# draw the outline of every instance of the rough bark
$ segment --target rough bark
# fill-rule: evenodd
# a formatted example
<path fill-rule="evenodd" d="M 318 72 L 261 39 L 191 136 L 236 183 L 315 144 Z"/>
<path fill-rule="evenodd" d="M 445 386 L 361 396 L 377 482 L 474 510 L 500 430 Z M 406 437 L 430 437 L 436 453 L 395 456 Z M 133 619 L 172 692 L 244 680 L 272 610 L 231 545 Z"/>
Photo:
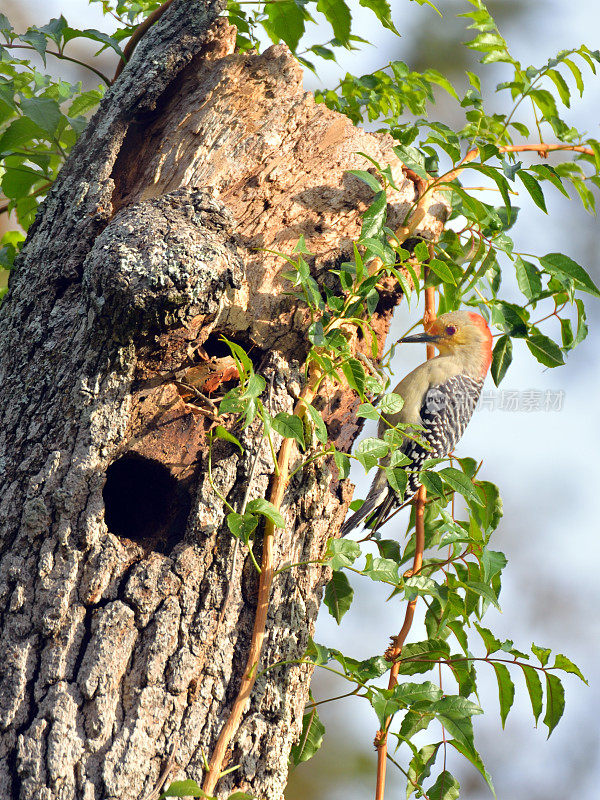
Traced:
<path fill-rule="evenodd" d="M 221 0 L 177 0 L 143 40 L 78 143 L 33 226 L 0 313 L 0 616 L 0 797 L 39 800 L 133 800 L 154 788 L 166 756 L 175 752 L 175 776 L 202 779 L 203 753 L 209 755 L 237 692 L 253 622 L 257 578 L 244 549 L 235 564 L 223 498 L 239 509 L 259 442 L 257 426 L 239 432 L 245 453 L 223 440 L 214 444 L 209 482 L 207 436 L 213 412 L 199 413 L 172 377 L 199 364 L 201 346 L 218 370 L 222 334 L 249 347 L 257 368 L 269 382 L 272 411 L 291 410 L 301 387 L 308 317 L 303 306 L 284 294 L 283 260 L 263 250 L 291 251 L 302 233 L 315 257 L 311 266 L 319 277 L 347 254 L 371 191 L 345 171 L 367 165 L 359 150 L 394 166 L 400 190 L 390 199 L 391 222 L 400 221 L 416 193 L 384 137 L 364 133 L 302 91 L 300 70 L 282 45 L 258 55 L 233 53 L 235 32 L 219 19 Z M 297 736 L 310 675 L 307 667 L 277 666 L 258 679 L 249 709 L 234 740 L 230 762 L 240 768 L 219 783 L 220 794 L 243 787 L 265 798 L 282 798 L 290 746 Z M 276 565 L 317 559 L 344 515 L 350 492 L 327 462 L 307 468 L 292 479 L 283 507 L 287 525 L 276 541 Z M 302 657 L 316 615 L 326 571 L 314 564 L 284 571 L 275 579 L 262 667 Z M 319 400 L 330 435 L 339 447 L 349 448 L 358 430 L 353 393 L 338 391 Z M 249 497 L 267 496 L 272 469 L 270 452 L 263 446 Z M 391 286 L 372 319 L 382 343 L 398 296 Z M 442 207 L 435 205 L 421 232 L 435 231 Z"/>

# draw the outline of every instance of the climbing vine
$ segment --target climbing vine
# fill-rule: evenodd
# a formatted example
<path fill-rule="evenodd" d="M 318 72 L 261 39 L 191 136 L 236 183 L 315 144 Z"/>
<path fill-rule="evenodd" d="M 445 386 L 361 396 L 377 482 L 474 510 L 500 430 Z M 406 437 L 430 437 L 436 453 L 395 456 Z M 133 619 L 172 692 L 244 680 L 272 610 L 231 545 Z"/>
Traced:
<path fill-rule="evenodd" d="M 303 238 L 292 255 L 279 254 L 286 263 L 290 290 L 310 314 L 304 386 L 293 413 L 271 413 L 266 382 L 241 346 L 227 340 L 240 382 L 221 399 L 212 438 L 224 438 L 242 448 L 236 433 L 259 420 L 274 465 L 270 495 L 228 510 L 227 529 L 249 553 L 259 574 L 259 596 L 252 642 L 239 694 L 207 765 L 203 788 L 192 781 L 174 782 L 161 796 L 212 796 L 257 676 L 280 665 L 260 661 L 271 588 L 278 567 L 273 562 L 273 541 L 285 521 L 280 511 L 294 453 L 301 453 L 300 467 L 330 458 L 343 480 L 353 459 L 367 470 L 385 469 L 387 481 L 401 498 L 407 486 L 407 459 L 400 450 L 407 436 L 419 440 L 419 429 L 386 423 L 384 436 L 362 439 L 352 454 L 336 450 L 313 400 L 325 386 L 348 386 L 360 396 L 359 417 L 378 421 L 401 410 L 403 399 L 389 390 L 391 352 L 381 353 L 369 321 L 379 303 L 382 281 L 396 280 L 408 303 L 424 298 L 427 317 L 466 306 L 479 310 L 498 334 L 490 373 L 498 385 L 511 364 L 513 339 L 523 339 L 533 357 L 547 367 L 558 367 L 587 333 L 583 295 L 600 296 L 600 292 L 584 268 L 563 253 L 522 253 L 512 233 L 520 211 L 511 198 L 525 191 L 541 212 L 547 213 L 545 191 L 575 192 L 587 212 L 595 211 L 594 187 L 600 186 L 600 145 L 563 120 L 574 90 L 582 96 L 586 71 L 595 74 L 600 54 L 584 46 L 562 51 L 543 65 L 526 66 L 515 58 L 482 1 L 465 0 L 465 20 L 474 37 L 465 45 L 480 54 L 481 64 L 499 63 L 506 72 L 495 93 L 510 97 L 508 112 L 485 107 L 479 74 L 467 72 L 469 87 L 462 95 L 435 69 L 416 72 L 397 60 L 366 76 L 343 75 L 337 87 L 317 92 L 316 99 L 358 123 L 375 121 L 395 139 L 395 152 L 419 187 L 418 196 L 399 227 L 392 231 L 387 222 L 388 190 L 397 188 L 390 167 L 365 157 L 365 169 L 352 171 L 374 193 L 350 259 L 336 266 L 326 286 L 315 279 Z M 497 637 L 483 620 L 490 607 L 498 608 L 505 557 L 492 543 L 503 510 L 497 486 L 478 477 L 479 462 L 467 457 L 428 460 L 420 471 L 421 491 L 412 506 L 404 540 L 384 538 L 379 530 L 368 530 L 360 542 L 331 538 L 323 562 L 333 570 L 323 602 L 339 624 L 354 600 L 348 573 L 389 586 L 394 617 L 404 607 L 404 623 L 388 651 L 364 660 L 312 641 L 301 662 L 336 674 L 349 683 L 347 692 L 372 706 L 379 760 L 376 799 L 383 798 L 387 761 L 406 776 L 408 794 L 435 800 L 458 798 L 458 780 L 436 761 L 451 746 L 472 763 L 493 790 L 492 780 L 475 746 L 472 718 L 484 712 L 477 701 L 477 674 L 484 667 L 497 678 L 502 725 L 514 703 L 516 677 L 528 694 L 534 719 L 552 733 L 565 709 L 561 672 L 585 678 L 569 658 L 533 644 L 527 652 Z M 158 16 L 159 2 L 101 2 L 112 32 L 72 29 L 63 17 L 18 34 L 4 15 L 0 15 L 0 141 L 2 213 L 13 213 L 18 225 L 1 239 L 0 268 L 9 271 L 40 203 L 111 80 L 90 63 L 86 65 L 101 83 L 90 91 L 45 73 L 52 59 L 79 61 L 69 53 L 69 41 L 83 37 L 113 50 L 123 64 L 133 48 L 120 48 L 150 15 Z M 226 14 L 237 27 L 240 50 L 283 40 L 305 68 L 316 71 L 320 62 L 334 60 L 339 48 L 354 49 L 363 41 L 354 31 L 351 10 L 344 0 L 284 0 L 259 3 L 229 2 Z M 309 759 L 320 746 L 324 731 L 317 708 L 326 699 L 310 700 L 301 735 L 290 756 L 293 766 Z M 444 231 L 434 243 L 414 235 L 434 191 L 451 209 Z M 464 110 L 464 126 L 456 131 L 432 117 L 431 107 L 440 89 Z M 396 33 L 388 0 L 360 0 L 384 28 Z M 416 602 L 425 604 L 425 640 L 408 641 Z M 312 43 L 315 15 L 326 20 L 333 36 L 322 43 Z M 516 303 L 503 288 L 506 271 L 513 271 L 522 298 Z M 468 188 L 473 176 L 498 198 L 496 203 L 480 200 L 481 187 Z M 370 358 L 355 353 L 355 331 L 370 344 Z M 427 0 L 417 0 L 424 13 L 444 12 Z M 539 162 L 526 166 L 519 158 L 526 152 L 539 155 Z M 429 743 L 417 747 L 414 735 L 431 731 Z M 253 551 L 255 536 L 263 537 L 260 564 Z M 529 108 L 536 123 L 533 134 L 522 112 Z M 463 496 L 463 512 L 454 512 L 456 494 Z M 43 70 L 29 57 L 33 52 L 42 60 Z M 562 157 L 550 165 L 549 153 Z"/>

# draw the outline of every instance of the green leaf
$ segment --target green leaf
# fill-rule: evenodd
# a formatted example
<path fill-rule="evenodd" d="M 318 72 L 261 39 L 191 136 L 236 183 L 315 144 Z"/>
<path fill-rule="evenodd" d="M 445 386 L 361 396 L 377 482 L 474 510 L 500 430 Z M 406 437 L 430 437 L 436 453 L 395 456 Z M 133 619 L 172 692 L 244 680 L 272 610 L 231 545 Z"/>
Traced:
<path fill-rule="evenodd" d="M 324 602 L 330 613 L 339 625 L 344 615 L 349 609 L 351 605 L 353 597 L 353 590 L 346 574 L 340 571 L 333 571 L 332 577 L 326 587 L 324 595 Z"/>
<path fill-rule="evenodd" d="M 380 417 L 378 410 L 369 402 L 360 404 L 357 410 L 357 416 L 360 418 L 364 418 L 373 420 L 377 421 Z"/>
<path fill-rule="evenodd" d="M 546 76 L 552 80 L 556 88 L 562 102 L 568 109 L 570 106 L 570 91 L 568 85 L 562 76 L 557 70 L 551 69 L 546 72 Z"/>
<path fill-rule="evenodd" d="M 565 672 L 574 674 L 580 678 L 588 686 L 588 682 L 585 678 L 580 670 L 572 661 L 562 654 L 557 654 L 553 666 L 549 669 L 559 669 Z"/>
<path fill-rule="evenodd" d="M 105 93 L 100 89 L 95 89 L 82 93 L 75 97 L 69 108 L 68 112 L 71 117 L 75 117 L 82 115 L 95 108 L 100 103 Z"/>
<path fill-rule="evenodd" d="M 582 97 L 584 89 L 584 84 L 581 72 L 578 66 L 570 59 L 564 58 L 563 62 L 569 69 L 573 75 L 576 83 L 577 89 Z"/>
<path fill-rule="evenodd" d="M 10 167 L 5 163 L 5 172 L 1 180 L 2 191 L 7 198 L 18 200 L 28 193 L 35 184 L 44 179 L 44 175 L 37 171 L 23 165 L 19 165 L 14 167 Z"/>
<path fill-rule="evenodd" d="M 64 31 L 64 37 L 65 43 L 76 38 L 85 38 L 102 43 L 114 50 L 121 59 L 125 60 L 124 55 L 117 40 L 107 34 L 95 29 L 91 29 L 79 30 L 68 27 Z"/>
<path fill-rule="evenodd" d="M 355 451 L 355 455 L 358 456 L 369 455 L 376 459 L 382 458 L 388 454 L 389 450 L 389 445 L 383 440 L 373 437 L 368 437 L 361 440 Z"/>
<path fill-rule="evenodd" d="M 526 189 L 537 206 L 547 214 L 547 210 L 543 193 L 539 182 L 529 173 L 521 169 L 517 174 L 523 183 Z"/>
<path fill-rule="evenodd" d="M 22 98 L 20 105 L 22 113 L 29 119 L 50 135 L 54 135 L 57 129 L 62 116 L 57 102 L 50 98 L 40 97 Z"/>
<path fill-rule="evenodd" d="M 539 660 L 542 666 L 546 665 L 551 652 L 551 648 L 542 648 L 534 644 L 532 644 L 531 648 L 533 653 Z"/>
<path fill-rule="evenodd" d="M 328 433 L 327 428 L 323 420 L 322 416 L 312 404 L 304 402 L 304 403 L 315 429 L 315 434 L 318 441 L 324 444 L 328 442 Z"/>
<path fill-rule="evenodd" d="M 460 753 L 472 763 L 484 778 L 494 797 L 496 797 L 496 793 L 492 781 L 491 777 L 485 768 L 484 764 L 478 752 L 473 748 L 468 747 L 456 740 L 449 740 L 449 743 Z"/>
<path fill-rule="evenodd" d="M 538 269 L 532 263 L 525 261 L 519 256 L 515 261 L 516 276 L 519 288 L 528 300 L 531 300 L 539 295 L 542 289 L 541 277 Z"/>
<path fill-rule="evenodd" d="M 304 657 L 308 659 L 313 663 L 317 665 L 322 665 L 327 663 L 331 658 L 331 651 L 326 647 L 318 643 L 311 639 L 309 641 Z"/>
<path fill-rule="evenodd" d="M 354 678 L 362 683 L 372 679 L 380 677 L 390 669 L 390 664 L 383 656 L 374 656 L 358 663 L 352 673 Z"/>
<path fill-rule="evenodd" d="M 266 382 L 263 376 L 253 373 L 249 378 L 244 393 L 239 397 L 244 398 L 257 398 L 262 394 L 266 387 Z"/>
<path fill-rule="evenodd" d="M 387 582 L 397 584 L 399 580 L 398 569 L 398 565 L 394 560 L 383 558 L 375 558 L 368 552 L 366 559 L 366 563 L 362 573 L 367 576 L 372 580 L 378 582 Z"/>
<path fill-rule="evenodd" d="M 317 10 L 323 14 L 332 26 L 335 38 L 339 40 L 344 45 L 348 45 L 351 28 L 351 17 L 349 9 L 344 0 L 318 0 L 317 5 Z"/>
<path fill-rule="evenodd" d="M 460 789 L 460 784 L 449 771 L 443 771 L 438 777 L 434 784 L 426 791 L 426 796 L 431 800 L 455 800 L 459 797 Z"/>
<path fill-rule="evenodd" d="M 376 193 L 381 192 L 382 188 L 380 183 L 378 179 L 368 171 L 356 169 L 357 170 L 349 170 L 348 173 L 356 177 L 365 183 Z"/>
<path fill-rule="evenodd" d="M 359 393 L 361 397 L 364 395 L 365 387 L 365 371 L 360 361 L 354 358 L 350 358 L 342 363 L 342 371 L 350 387 Z"/>
<path fill-rule="evenodd" d="M 444 640 L 438 639 L 430 639 L 430 640 L 404 645 L 399 663 L 399 674 L 414 674 L 427 672 L 434 669 L 437 665 L 440 659 L 444 660 L 448 658 L 450 650 L 448 645 Z"/>
<path fill-rule="evenodd" d="M 493 605 L 500 611 L 500 606 L 497 598 L 492 588 L 488 585 L 479 581 L 467 581 L 469 582 L 458 581 L 458 584 L 467 590 L 475 593 L 491 603 Z"/>
<path fill-rule="evenodd" d="M 471 716 L 483 713 L 482 709 L 476 704 L 466 698 L 456 695 L 449 695 L 431 705 L 428 710 L 434 713 L 439 720 L 455 739 L 469 747 L 473 747 L 473 728 Z"/>
<path fill-rule="evenodd" d="M 373 201 L 362 217 L 361 240 L 373 237 L 377 237 L 381 232 L 386 220 L 387 208 L 387 197 L 385 191 L 381 190 L 375 196 Z"/>
<path fill-rule="evenodd" d="M 493 661 L 492 665 L 496 674 L 498 684 L 500 708 L 502 727 L 504 728 L 507 715 L 514 702 L 515 690 L 514 684 L 510 676 L 508 668 L 503 664 Z"/>
<path fill-rule="evenodd" d="M 327 550 L 324 558 L 330 559 L 330 565 L 333 571 L 337 571 L 345 567 L 352 565 L 361 554 L 361 549 L 357 542 L 347 539 L 329 539 L 327 545 Z"/>
<path fill-rule="evenodd" d="M 302 731 L 298 742 L 292 746 L 290 754 L 290 762 L 293 767 L 312 758 L 322 745 L 325 729 L 319 718 L 316 708 L 314 708 L 303 715 L 303 720 Z"/>
<path fill-rule="evenodd" d="M 45 67 L 46 65 L 46 36 L 37 29 L 32 27 L 24 34 L 19 37 L 22 41 L 31 45 L 38 53 L 41 57 Z"/>
<path fill-rule="evenodd" d="M 571 320 L 567 318 L 560 318 L 561 331 L 561 335 L 562 347 L 566 350 L 570 350 L 574 345 L 574 335 L 572 327 Z"/>
<path fill-rule="evenodd" d="M 443 479 L 453 490 L 457 491 L 466 498 L 471 500 L 481 506 L 482 501 L 476 491 L 472 482 L 463 472 L 451 467 L 445 467 L 438 472 Z"/>
<path fill-rule="evenodd" d="M 232 512 L 226 517 L 229 530 L 236 537 L 247 544 L 258 523 L 257 517 L 250 513 L 246 513 L 241 515 L 236 512 Z"/>
<path fill-rule="evenodd" d="M 422 784 L 429 776 L 433 765 L 435 762 L 438 750 L 442 742 L 426 745 L 415 753 L 409 764 L 408 770 L 406 796 L 408 798 L 412 795 L 418 785 Z"/>
<path fill-rule="evenodd" d="M 305 447 L 303 426 L 302 421 L 298 416 L 284 412 L 280 412 L 272 419 L 272 425 L 273 429 L 285 438 L 295 439 L 299 446 L 303 448 Z"/>
<path fill-rule="evenodd" d="M 531 703 L 533 713 L 536 725 L 543 708 L 543 694 L 541 681 L 538 672 L 535 668 L 524 664 L 520 664 L 523 671 Z"/>
<path fill-rule="evenodd" d="M 509 336 L 503 335 L 498 340 L 493 350 L 491 368 L 491 374 L 496 386 L 498 387 L 512 361 L 512 342 Z"/>
<path fill-rule="evenodd" d="M 223 341 L 230 349 L 234 358 L 240 362 L 242 367 L 240 371 L 245 373 L 247 375 L 251 375 L 254 371 L 253 365 L 245 350 L 238 344 L 229 340 L 225 336 L 221 336 L 219 341 Z"/>
<path fill-rule="evenodd" d="M 429 681 L 418 683 L 407 682 L 399 684 L 394 687 L 393 694 L 394 698 L 398 700 L 405 705 L 410 705 L 414 703 L 427 702 L 432 703 L 441 699 L 443 694 L 442 690 L 435 684 Z"/>
<path fill-rule="evenodd" d="M 247 512 L 256 514 L 260 514 L 266 517 L 277 527 L 282 528 L 286 527 L 285 519 L 272 503 L 262 498 L 257 498 L 247 503 Z"/>
<path fill-rule="evenodd" d="M 377 716 L 382 729 L 386 727 L 387 720 L 392 717 L 403 707 L 401 703 L 392 697 L 392 690 L 380 689 L 372 688 L 371 693 L 370 702 Z"/>
<path fill-rule="evenodd" d="M 381 409 L 382 413 L 389 415 L 396 414 L 400 412 L 404 405 L 404 399 L 399 395 L 394 392 L 387 394 L 382 397 L 379 405 Z"/>
<path fill-rule="evenodd" d="M 347 454 L 339 451 L 335 450 L 333 454 L 334 461 L 338 470 L 340 481 L 348 477 L 350 469 L 350 460 Z"/>
<path fill-rule="evenodd" d="M 560 278 L 569 278 L 574 281 L 576 288 L 580 289 L 589 293 L 596 297 L 600 297 L 600 291 L 596 286 L 584 268 L 567 256 L 560 253 L 551 253 L 539 258 L 540 264 L 545 271 Z"/>
<path fill-rule="evenodd" d="M 0 153 L 7 154 L 29 142 L 35 138 L 45 138 L 44 133 L 41 128 L 32 121 L 26 117 L 19 117 L 11 122 L 0 138 Z"/>
<path fill-rule="evenodd" d="M 429 261 L 428 265 L 431 270 L 445 283 L 456 285 L 456 281 L 450 267 L 443 261 L 434 258 Z"/>
<path fill-rule="evenodd" d="M 542 179 L 546 180 L 552 183 L 564 196 L 569 197 L 568 191 L 565 188 L 559 176 L 554 168 L 544 164 L 530 166 L 530 171 L 536 174 Z"/>
<path fill-rule="evenodd" d="M 415 575 L 405 579 L 405 587 L 415 593 L 421 595 L 429 595 L 438 599 L 441 603 L 445 603 L 445 598 L 443 593 L 445 590 L 431 578 L 421 575 Z"/>
<path fill-rule="evenodd" d="M 405 493 L 408 481 L 408 475 L 405 469 L 386 467 L 385 470 L 387 482 L 392 489 L 398 496 L 403 498 Z"/>
<path fill-rule="evenodd" d="M 393 149 L 405 166 L 413 171 L 420 177 L 425 180 L 429 180 L 429 175 L 425 167 L 425 161 L 423 156 L 420 151 L 416 148 L 408 145 L 404 146 L 396 145 Z"/>
<path fill-rule="evenodd" d="M 484 580 L 489 581 L 496 575 L 501 573 L 506 566 L 508 561 L 504 553 L 491 550 L 484 546 L 480 557 L 483 570 Z"/>
<path fill-rule="evenodd" d="M 546 712 L 543 721 L 548 728 L 548 737 L 550 736 L 563 714 L 565 705 L 564 688 L 559 678 L 551 673 L 546 672 Z"/>
<path fill-rule="evenodd" d="M 444 485 L 438 473 L 430 471 L 424 471 L 420 473 L 419 480 L 427 490 L 428 493 L 432 495 L 444 495 Z"/>
<path fill-rule="evenodd" d="M 559 346 L 548 337 L 541 333 L 537 332 L 526 340 L 528 348 L 537 360 L 544 365 L 552 368 L 564 364 L 564 360 L 562 352 Z"/>
<path fill-rule="evenodd" d="M 311 324 L 308 330 L 308 337 L 312 344 L 316 347 L 320 347 L 324 346 L 326 342 L 324 332 L 323 324 L 321 320 L 318 320 Z"/>
<path fill-rule="evenodd" d="M 230 442 L 236 445 L 240 450 L 243 454 L 243 448 L 241 444 L 237 438 L 222 426 L 218 425 L 214 430 L 214 435 L 222 439 Z"/>
<path fill-rule="evenodd" d="M 588 328 L 586 322 L 586 316 L 585 307 L 581 299 L 577 298 L 575 302 L 578 314 L 577 323 L 577 331 L 572 346 L 574 347 L 585 339 L 588 332 Z"/>
<path fill-rule="evenodd" d="M 359 5 L 369 9 L 375 14 L 383 26 L 397 34 L 398 36 L 400 35 L 395 27 L 391 17 L 391 9 L 388 0 L 359 0 Z"/>
<path fill-rule="evenodd" d="M 264 10 L 267 17 L 264 26 L 271 39 L 276 43 L 282 39 L 294 54 L 305 29 L 305 22 L 302 8 L 292 0 L 280 0 L 277 2 L 265 4 Z"/>
<path fill-rule="evenodd" d="M 176 781 L 170 784 L 168 788 L 161 793 L 159 800 L 163 798 L 172 797 L 210 798 L 194 780 L 188 779 L 186 780 Z"/>

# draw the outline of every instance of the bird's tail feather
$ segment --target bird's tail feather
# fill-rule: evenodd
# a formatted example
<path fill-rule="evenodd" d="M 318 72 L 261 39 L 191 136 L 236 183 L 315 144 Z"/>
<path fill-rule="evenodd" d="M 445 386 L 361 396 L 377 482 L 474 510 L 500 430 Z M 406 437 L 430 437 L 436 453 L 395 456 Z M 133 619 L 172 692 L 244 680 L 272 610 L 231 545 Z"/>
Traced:
<path fill-rule="evenodd" d="M 343 537 L 347 535 L 367 517 L 380 508 L 378 507 L 389 504 L 390 499 L 395 497 L 394 493 L 389 487 L 384 470 L 380 470 L 373 483 L 363 504 L 343 525 L 339 536 Z"/>

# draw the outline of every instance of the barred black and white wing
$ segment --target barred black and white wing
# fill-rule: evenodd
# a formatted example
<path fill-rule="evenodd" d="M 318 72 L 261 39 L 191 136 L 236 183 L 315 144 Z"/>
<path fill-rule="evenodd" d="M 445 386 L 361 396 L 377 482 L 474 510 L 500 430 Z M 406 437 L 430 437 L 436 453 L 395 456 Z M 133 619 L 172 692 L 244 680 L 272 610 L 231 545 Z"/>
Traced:
<path fill-rule="evenodd" d="M 425 430 L 414 432 L 429 444 L 431 450 L 409 438 L 401 449 L 411 460 L 411 464 L 407 465 L 408 479 L 404 500 L 410 499 L 419 488 L 418 473 L 426 459 L 443 457 L 452 451 L 463 434 L 476 406 L 484 381 L 461 374 L 452 377 L 443 383 L 429 388 L 424 396 L 420 411 L 420 423 Z M 387 483 L 384 470 L 379 470 L 362 507 L 345 522 L 340 535 L 345 536 L 365 518 L 377 514 L 376 528 L 382 524 L 393 509 L 399 504 L 400 500 Z"/>
<path fill-rule="evenodd" d="M 457 375 L 437 386 L 431 387 L 426 393 L 420 410 L 421 422 L 425 430 L 418 433 L 430 446 L 431 450 L 412 440 L 408 440 L 403 450 L 413 463 L 408 467 L 409 477 L 406 495 L 408 497 L 415 493 L 419 487 L 418 472 L 424 462 L 430 458 L 444 457 L 452 451 L 462 436 L 477 404 L 483 384 L 483 380 L 477 380 L 465 375 Z"/>

